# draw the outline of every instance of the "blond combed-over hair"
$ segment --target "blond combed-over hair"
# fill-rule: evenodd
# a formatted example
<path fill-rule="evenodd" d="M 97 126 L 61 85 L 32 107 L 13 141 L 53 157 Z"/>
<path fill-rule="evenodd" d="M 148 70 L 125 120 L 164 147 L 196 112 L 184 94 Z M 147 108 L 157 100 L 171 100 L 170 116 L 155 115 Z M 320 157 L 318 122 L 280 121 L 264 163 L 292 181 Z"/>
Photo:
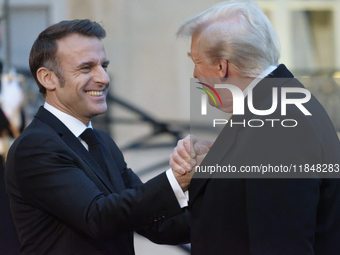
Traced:
<path fill-rule="evenodd" d="M 206 58 L 211 64 L 220 59 L 227 59 L 236 69 L 239 74 L 244 77 L 256 77 L 270 65 L 277 65 L 280 54 L 280 46 L 278 37 L 271 23 L 267 17 L 257 4 L 251 0 L 231 0 L 220 3 L 201 13 L 184 21 L 179 28 L 177 32 L 177 36 L 192 36 L 193 34 L 200 33 L 196 44 L 198 52 Z"/>

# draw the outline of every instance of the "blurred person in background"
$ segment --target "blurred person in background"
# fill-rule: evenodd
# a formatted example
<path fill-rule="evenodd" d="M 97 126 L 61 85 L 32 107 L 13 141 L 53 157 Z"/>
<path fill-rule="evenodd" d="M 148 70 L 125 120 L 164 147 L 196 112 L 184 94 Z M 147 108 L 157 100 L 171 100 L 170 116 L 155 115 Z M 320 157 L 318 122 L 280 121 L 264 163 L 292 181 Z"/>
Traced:
<path fill-rule="evenodd" d="M 187 199 L 184 193 L 190 183 L 190 174 L 183 175 L 170 169 L 143 184 L 127 165 L 121 152 L 112 139 L 103 132 L 92 128 L 91 118 L 107 110 L 106 98 L 110 80 L 106 70 L 109 64 L 102 41 L 107 32 L 97 23 L 87 20 L 71 20 L 58 23 L 47 28 L 40 34 L 34 43 L 30 55 L 30 70 L 45 99 L 45 105 L 41 106 L 32 122 L 12 145 L 9 151 L 5 169 L 6 186 L 11 204 L 11 209 L 21 244 L 20 254 L 50 255 L 78 254 L 134 255 L 133 238 L 133 230 L 157 243 L 176 244 L 189 242 L 189 216 L 186 210 Z"/>
<path fill-rule="evenodd" d="M 23 100 L 20 85 L 15 81 L 12 83 L 7 82 L 10 76 L 3 74 L 3 65 L 0 60 L 0 253 L 5 254 L 14 255 L 19 254 L 19 248 L 20 246 L 10 210 L 9 200 L 5 190 L 4 171 L 4 165 L 9 147 L 14 138 L 18 136 L 20 132 L 21 120 L 21 116 L 18 120 L 17 116 L 13 116 L 12 112 L 21 112 L 21 108 Z M 1 37 L 2 31 L 0 26 L 0 46 L 1 44 Z M 18 92 L 11 94 L 7 92 Z M 11 88 L 15 88 L 15 91 L 11 90 Z M 14 101 L 15 105 L 10 104 Z M 11 122 L 15 120 L 15 123 Z"/>
<path fill-rule="evenodd" d="M 252 91 L 253 108 L 261 112 L 273 108 L 272 94 L 273 88 L 297 88 L 304 91 L 303 86 L 284 65 L 277 65 L 280 54 L 278 38 L 269 20 L 255 2 L 250 0 L 234 0 L 221 3 L 183 22 L 178 31 L 178 35 L 192 36 L 190 56 L 195 65 L 194 75 L 210 93 L 214 93 L 212 89 L 216 84 L 235 84 L 243 93 L 245 100 L 243 115 L 233 115 L 220 134 L 202 162 L 200 167 L 221 166 L 235 166 L 239 171 L 241 166 L 298 166 L 309 167 L 312 174 L 313 167 L 326 166 L 330 176 L 338 176 L 340 161 L 340 142 L 332 123 L 323 107 L 313 96 L 299 108 L 293 104 L 286 105 L 286 116 L 281 115 L 281 98 L 279 93 L 277 104 L 277 109 L 269 114 L 252 113 L 246 102 Z M 310 254 L 327 255 L 340 254 L 340 178 L 320 178 L 319 174 L 312 178 L 307 174 L 300 179 L 291 175 L 287 178 L 281 178 L 274 174 L 272 179 L 250 178 L 245 177 L 230 178 L 231 174 L 225 173 L 216 178 L 195 178 L 195 172 L 189 190 L 189 209 L 191 216 L 191 246 L 193 255 L 218 255 L 235 254 L 242 255 L 287 254 L 305 255 Z M 173 169 L 189 167 L 189 148 L 182 145 L 175 149 L 170 162 Z M 229 89 L 216 89 L 223 102 L 215 104 L 217 108 L 227 113 L 231 113 L 237 109 L 233 108 L 233 99 Z M 269 123 L 259 127 L 253 127 L 245 124 L 253 118 L 266 123 L 266 119 L 278 120 L 293 119 L 298 123 L 295 127 L 283 127 L 279 121 L 274 126 Z M 292 93 L 291 98 L 300 99 L 302 94 Z M 311 116 L 300 111 L 302 107 L 310 111 Z"/>

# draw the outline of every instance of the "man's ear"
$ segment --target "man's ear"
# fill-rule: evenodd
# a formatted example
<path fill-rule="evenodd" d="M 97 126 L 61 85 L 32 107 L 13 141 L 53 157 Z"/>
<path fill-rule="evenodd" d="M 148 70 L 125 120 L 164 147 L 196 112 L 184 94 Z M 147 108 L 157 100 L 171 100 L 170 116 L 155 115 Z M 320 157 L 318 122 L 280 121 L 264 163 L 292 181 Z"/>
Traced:
<path fill-rule="evenodd" d="M 219 78 L 228 78 L 228 60 L 224 59 L 219 59 L 218 62 L 218 68 Z"/>
<path fill-rule="evenodd" d="M 40 83 L 45 87 L 47 91 L 54 91 L 59 81 L 57 77 L 54 72 L 44 67 L 42 67 L 38 69 L 37 74 L 37 78 Z"/>

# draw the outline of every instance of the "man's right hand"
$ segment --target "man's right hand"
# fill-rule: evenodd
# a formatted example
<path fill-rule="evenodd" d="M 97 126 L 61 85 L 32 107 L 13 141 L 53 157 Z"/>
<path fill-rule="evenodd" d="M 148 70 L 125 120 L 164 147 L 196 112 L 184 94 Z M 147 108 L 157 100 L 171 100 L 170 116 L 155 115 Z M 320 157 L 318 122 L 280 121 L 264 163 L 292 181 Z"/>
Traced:
<path fill-rule="evenodd" d="M 193 135 L 189 135 L 183 139 L 179 141 L 176 148 L 174 148 L 173 152 L 169 157 L 169 162 L 174 174 L 176 178 L 183 190 L 185 190 L 188 188 L 191 179 L 190 172 L 194 167 L 200 164 L 210 149 L 214 142 L 206 140 L 200 142 L 198 138 Z"/>

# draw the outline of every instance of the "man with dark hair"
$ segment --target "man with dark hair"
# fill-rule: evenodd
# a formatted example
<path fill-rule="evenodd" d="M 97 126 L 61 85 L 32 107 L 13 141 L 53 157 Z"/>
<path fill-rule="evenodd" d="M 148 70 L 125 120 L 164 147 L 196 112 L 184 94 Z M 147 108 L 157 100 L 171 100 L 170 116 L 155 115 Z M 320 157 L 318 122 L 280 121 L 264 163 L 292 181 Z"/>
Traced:
<path fill-rule="evenodd" d="M 60 68 L 60 64 L 58 59 L 56 56 L 58 48 L 57 40 L 67 37 L 69 35 L 76 33 L 85 36 L 91 37 L 95 37 L 101 39 L 105 38 L 106 32 L 101 25 L 95 22 L 91 22 L 88 20 L 73 20 L 69 21 L 62 21 L 56 24 L 49 27 L 40 34 L 37 39 L 33 44 L 29 58 L 29 62 L 32 75 L 38 85 L 39 89 L 44 97 L 46 93 L 46 88 L 42 85 L 37 77 L 37 72 L 39 68 L 43 66 L 53 71 L 61 82 L 61 86 L 65 82 Z"/>
<path fill-rule="evenodd" d="M 109 62 L 106 57 L 103 44 L 101 40 L 105 35 L 105 30 L 97 23 L 86 20 L 75 20 L 61 22 L 48 28 L 39 35 L 32 48 L 30 55 L 30 70 L 47 102 L 40 108 L 33 121 L 11 147 L 6 166 L 6 184 L 11 204 L 11 208 L 21 244 L 21 254 L 104 254 L 125 255 L 134 254 L 132 232 L 136 230 L 154 242 L 176 244 L 189 241 L 189 227 L 187 214 L 183 208 L 188 205 L 183 191 L 187 189 L 190 179 L 189 174 L 181 175 L 171 169 L 143 184 L 137 176 L 127 167 L 122 154 L 112 139 L 105 133 L 91 128 L 91 118 L 106 111 L 106 97 L 109 87 L 109 77 L 106 71 Z"/>

